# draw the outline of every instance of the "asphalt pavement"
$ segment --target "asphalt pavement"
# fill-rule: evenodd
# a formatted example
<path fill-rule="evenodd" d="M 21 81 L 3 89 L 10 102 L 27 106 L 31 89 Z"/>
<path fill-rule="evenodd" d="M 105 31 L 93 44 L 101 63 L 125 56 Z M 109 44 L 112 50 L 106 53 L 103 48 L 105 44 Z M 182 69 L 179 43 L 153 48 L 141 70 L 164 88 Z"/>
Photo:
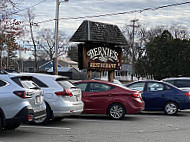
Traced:
<path fill-rule="evenodd" d="M 175 116 L 168 116 L 161 112 L 143 112 L 139 114 L 132 115 L 128 115 L 122 120 L 111 120 L 107 117 L 103 115 L 88 115 L 76 116 L 68 117 L 58 121 L 55 121 L 45 126 L 35 125 L 31 125 L 23 124 L 17 129 L 13 131 L 3 131 L 0 135 L 0 142 L 190 142 L 190 110 L 185 111 L 179 112 L 179 114 Z"/>

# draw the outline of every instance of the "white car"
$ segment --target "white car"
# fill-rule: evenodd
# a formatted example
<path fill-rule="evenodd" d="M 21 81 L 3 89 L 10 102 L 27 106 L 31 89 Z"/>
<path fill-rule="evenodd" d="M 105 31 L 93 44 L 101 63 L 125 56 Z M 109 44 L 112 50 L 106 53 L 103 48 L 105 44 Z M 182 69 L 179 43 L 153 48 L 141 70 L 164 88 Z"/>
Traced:
<path fill-rule="evenodd" d="M 62 76 L 54 75 L 43 74 L 37 73 L 21 73 L 21 74 L 34 76 L 32 80 L 39 86 L 43 89 L 44 93 L 44 99 L 47 107 L 46 109 L 47 113 L 47 117 L 46 118 L 41 124 L 45 124 L 50 120 L 57 117 L 61 118 L 65 116 L 80 114 L 83 110 L 84 105 L 81 99 L 82 95 L 81 92 L 82 91 L 67 80 L 69 79 Z"/>
<path fill-rule="evenodd" d="M 167 82 L 177 87 L 182 90 L 186 91 L 190 91 L 190 77 L 174 77 L 170 78 L 166 78 L 161 81 Z"/>
<path fill-rule="evenodd" d="M 4 129 L 13 130 L 11 129 L 16 129 L 21 123 L 26 122 L 38 121 L 46 117 L 46 108 L 45 104 L 43 100 L 43 93 L 41 89 L 35 85 L 33 81 L 29 78 L 25 76 L 16 75 L 4 74 L 0 74 L 0 130 Z"/>

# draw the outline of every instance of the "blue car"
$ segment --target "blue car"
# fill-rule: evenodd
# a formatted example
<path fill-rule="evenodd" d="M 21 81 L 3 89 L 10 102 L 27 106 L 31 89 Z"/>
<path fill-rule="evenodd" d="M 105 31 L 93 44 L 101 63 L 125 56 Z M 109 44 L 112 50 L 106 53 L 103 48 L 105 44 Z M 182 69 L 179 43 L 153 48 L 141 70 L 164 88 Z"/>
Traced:
<path fill-rule="evenodd" d="M 187 91 L 183 91 L 172 85 L 168 83 L 159 81 L 152 81 L 149 80 L 145 81 L 139 81 L 128 84 L 125 86 L 133 90 L 137 90 L 142 92 L 142 97 L 145 103 L 145 110 L 159 110 L 157 111 L 163 110 L 166 114 L 171 115 L 177 114 L 178 110 L 190 109 L 190 93 Z"/>

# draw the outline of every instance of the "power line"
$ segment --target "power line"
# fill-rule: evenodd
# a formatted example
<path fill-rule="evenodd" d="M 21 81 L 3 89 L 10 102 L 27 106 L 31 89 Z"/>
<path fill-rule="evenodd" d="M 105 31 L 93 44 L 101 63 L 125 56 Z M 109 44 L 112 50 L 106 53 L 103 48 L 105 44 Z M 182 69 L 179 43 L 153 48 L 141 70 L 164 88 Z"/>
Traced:
<path fill-rule="evenodd" d="M 151 10 L 154 11 L 156 10 L 165 8 L 170 7 L 183 5 L 190 4 L 190 1 L 186 1 L 188 2 L 177 3 L 165 5 L 153 8 L 147 8 L 139 10 L 126 11 L 122 12 L 114 13 L 110 13 L 97 15 L 87 16 L 71 17 L 65 17 L 58 19 L 61 20 L 75 20 L 79 19 L 92 18 L 96 18 L 110 16 L 114 16 L 128 14 L 136 13 L 140 13 Z M 41 22 L 36 22 L 36 24 L 44 23 L 53 21 L 56 19 L 48 19 L 50 20 L 39 21 Z"/>
<path fill-rule="evenodd" d="M 46 1 L 48 0 L 43 0 L 29 7 L 23 8 L 25 9 L 20 9 L 14 12 L 7 14 L 7 16 L 19 13 L 19 12 L 24 11 L 28 9 L 33 8 L 37 6 Z"/>

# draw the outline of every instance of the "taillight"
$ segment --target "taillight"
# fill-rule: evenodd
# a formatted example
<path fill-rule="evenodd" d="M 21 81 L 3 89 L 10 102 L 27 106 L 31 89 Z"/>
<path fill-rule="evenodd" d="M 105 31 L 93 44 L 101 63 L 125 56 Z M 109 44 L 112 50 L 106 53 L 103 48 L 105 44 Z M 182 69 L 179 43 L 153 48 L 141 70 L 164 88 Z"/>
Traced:
<path fill-rule="evenodd" d="M 69 90 L 65 89 L 63 91 L 59 92 L 55 92 L 56 95 L 59 96 L 73 96 L 73 95 Z"/>
<path fill-rule="evenodd" d="M 14 91 L 13 93 L 18 96 L 22 98 L 30 98 L 32 96 L 28 96 L 26 92 L 24 91 Z"/>
<path fill-rule="evenodd" d="M 132 94 L 132 97 L 136 98 L 140 98 L 141 96 L 141 94 L 136 92 Z"/>
<path fill-rule="evenodd" d="M 186 96 L 190 97 L 190 92 L 187 92 L 183 94 L 187 95 Z"/>
<path fill-rule="evenodd" d="M 31 121 L 33 121 L 33 115 L 32 114 L 28 114 L 28 119 L 29 123 Z"/>

